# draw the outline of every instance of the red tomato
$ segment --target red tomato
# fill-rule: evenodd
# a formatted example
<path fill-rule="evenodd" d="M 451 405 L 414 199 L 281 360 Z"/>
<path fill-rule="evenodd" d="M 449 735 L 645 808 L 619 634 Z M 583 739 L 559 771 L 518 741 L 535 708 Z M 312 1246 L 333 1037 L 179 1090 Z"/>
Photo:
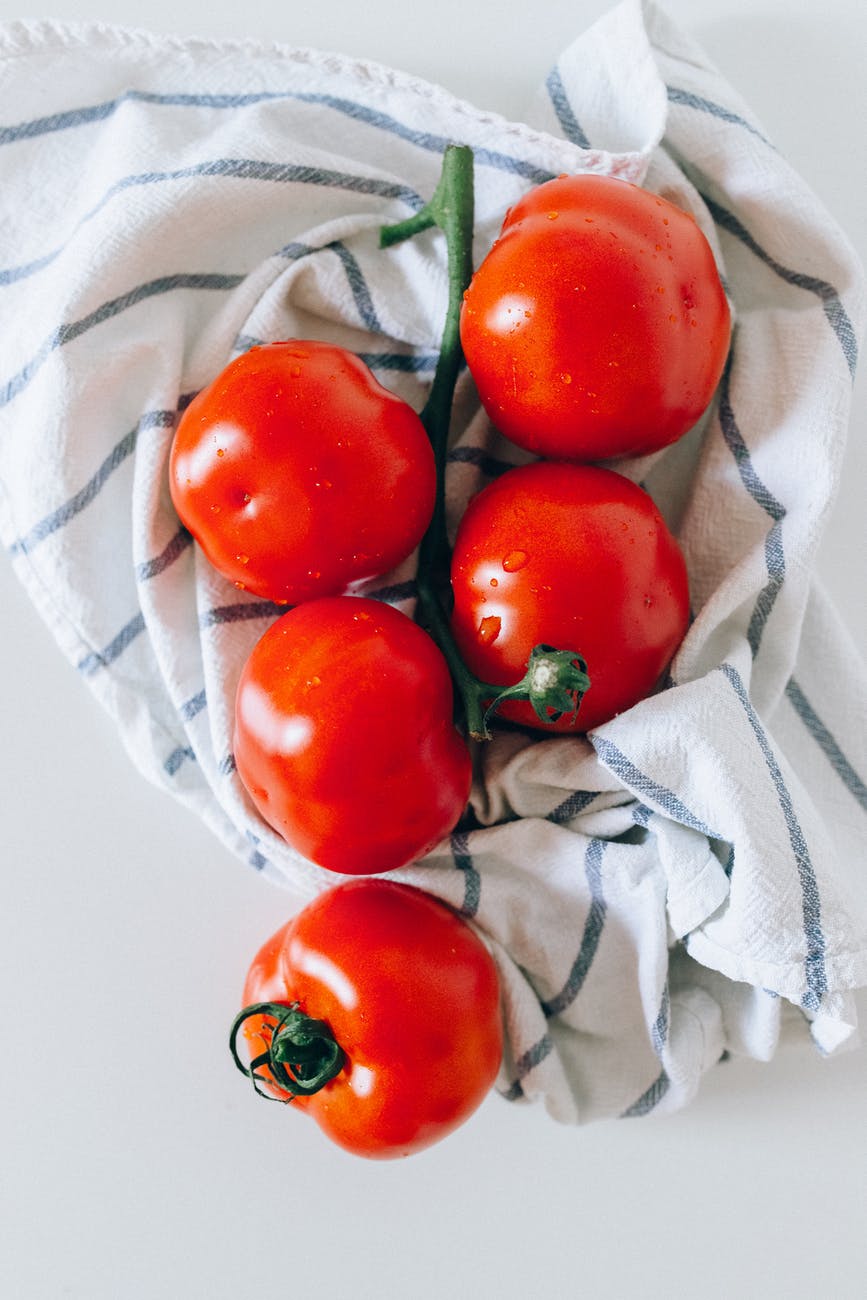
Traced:
<path fill-rule="evenodd" d="M 508 212 L 501 234 L 475 274 L 464 299 L 461 318 L 461 343 L 484 407 L 495 426 L 513 442 L 542 456 L 572 460 L 596 460 L 650 452 L 675 441 L 695 424 L 708 405 L 722 373 L 730 338 L 730 313 L 710 247 L 694 219 L 658 196 L 625 181 L 584 173 L 558 178 L 534 188 Z"/>
<path fill-rule="evenodd" d="M 265 598 L 291 603 L 321 595 L 342 593 L 354 582 L 387 572 L 414 551 L 430 520 L 435 496 L 435 466 L 430 442 L 418 415 L 406 403 L 382 387 L 359 357 L 341 348 L 316 341 L 290 341 L 257 346 L 231 363 L 187 408 L 177 428 L 170 459 L 170 489 L 177 512 L 215 567 L 238 586 Z"/>
<path fill-rule="evenodd" d="M 452 560 L 453 632 L 466 665 L 481 681 L 506 687 L 520 680 L 533 646 L 542 643 L 583 656 L 591 683 L 581 703 L 576 721 L 567 716 L 549 726 L 587 731 L 633 705 L 653 690 L 685 633 L 689 616 L 687 573 L 680 549 L 648 494 L 621 475 L 605 468 L 541 461 L 506 472 L 472 499 L 459 526 Z M 500 708 L 501 715 L 534 726 L 542 726 L 527 703 L 509 703 Z"/>
<path fill-rule="evenodd" d="M 390 881 L 358 879 L 323 893 L 267 942 L 250 967 L 244 990 L 244 1008 L 273 1003 L 292 1005 L 321 1024 L 314 1031 L 333 1076 L 314 1094 L 297 1096 L 294 1104 L 314 1118 L 329 1138 L 355 1154 L 383 1158 L 411 1155 L 445 1136 L 468 1118 L 490 1090 L 499 1068 L 503 1042 L 498 979 L 494 962 L 480 938 L 453 910 L 423 891 Z M 242 1024 L 253 1062 L 269 1048 L 278 1007 L 267 1016 L 252 1014 Z M 275 1085 L 268 1065 L 255 1070 L 274 1096 L 290 1101 L 291 1094 Z M 320 1064 L 302 1056 L 295 1071 L 303 1086 Z M 330 1033 L 339 1050 L 332 1065 L 327 1038 Z"/>
<path fill-rule="evenodd" d="M 330 597 L 300 604 L 277 620 L 256 644 L 242 672 L 236 696 L 234 754 L 239 775 L 263 818 L 306 858 L 326 868 L 348 874 L 377 873 L 399 868 L 422 856 L 453 829 L 467 803 L 472 776 L 468 747 L 453 725 L 453 689 L 446 662 L 429 636 L 404 614 L 378 601 L 352 597 Z"/>

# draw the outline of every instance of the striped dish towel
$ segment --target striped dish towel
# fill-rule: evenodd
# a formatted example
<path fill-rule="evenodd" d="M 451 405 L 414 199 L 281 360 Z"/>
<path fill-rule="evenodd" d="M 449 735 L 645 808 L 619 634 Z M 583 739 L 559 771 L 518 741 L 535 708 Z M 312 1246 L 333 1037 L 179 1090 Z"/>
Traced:
<path fill-rule="evenodd" d="M 562 1122 L 671 1111 L 693 1096 L 703 1072 L 726 1051 L 769 1058 L 788 1019 L 807 1025 L 819 1050 L 830 1053 L 854 1033 L 853 989 L 867 983 L 867 702 L 864 669 L 813 578 L 814 556 L 838 478 L 865 302 L 860 267 L 839 231 L 701 51 L 652 6 L 627 0 L 563 53 L 537 101 L 534 125 L 511 123 L 397 72 L 328 54 L 261 44 L 170 39 L 101 26 L 14 23 L 0 30 L 0 329 L 0 536 L 17 573 L 63 649 L 111 714 L 138 769 L 197 812 L 245 862 L 306 898 L 335 879 L 297 858 L 258 818 L 241 791 L 231 752 L 233 694 L 242 660 L 277 612 L 215 575 L 179 524 L 167 491 L 167 458 L 177 414 L 230 358 L 259 339 L 325 337 L 359 352 L 384 382 L 420 408 L 431 378 L 447 301 L 443 245 L 434 231 L 383 254 L 377 229 L 418 209 L 435 187 L 446 142 L 466 142 L 476 151 L 478 261 L 494 238 L 507 207 L 532 185 L 564 171 L 592 170 L 640 181 L 695 214 L 718 254 L 737 317 L 732 353 L 713 412 L 687 440 L 626 471 L 646 484 L 678 534 L 689 564 L 695 617 L 663 691 L 588 736 L 538 739 L 502 732 L 486 750 L 472 801 L 474 829 L 456 833 L 421 864 L 396 874 L 447 899 L 486 934 L 501 969 L 508 1042 L 499 1087 L 509 1098 L 538 1099 Z M 472 493 L 518 456 L 486 423 L 466 374 L 459 389 L 447 487 L 453 525 Z M 370 586 L 378 596 L 412 612 L 412 562 Z"/>

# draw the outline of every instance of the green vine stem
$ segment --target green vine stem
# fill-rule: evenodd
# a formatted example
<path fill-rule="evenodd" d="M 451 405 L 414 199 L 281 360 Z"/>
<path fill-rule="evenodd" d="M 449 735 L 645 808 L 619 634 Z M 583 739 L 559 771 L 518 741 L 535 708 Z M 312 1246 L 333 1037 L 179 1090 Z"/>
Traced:
<path fill-rule="evenodd" d="M 433 227 L 439 228 L 445 234 L 447 255 L 448 301 L 438 360 L 430 393 L 420 416 L 433 447 L 437 471 L 437 493 L 433 519 L 420 547 L 419 572 L 437 582 L 448 569 L 449 549 L 446 528 L 445 495 L 445 471 L 453 398 L 463 359 L 460 338 L 460 314 L 463 297 L 473 273 L 474 186 L 472 150 L 468 146 L 450 145 L 445 149 L 440 179 L 433 196 L 420 211 L 404 221 L 381 228 L 380 246 L 386 248 Z"/>
<path fill-rule="evenodd" d="M 440 179 L 431 200 L 413 216 L 380 230 L 380 245 L 385 249 L 436 226 L 447 240 L 448 302 L 440 349 L 432 387 L 421 416 L 434 451 L 437 475 L 436 501 L 432 521 L 419 547 L 417 619 L 439 645 L 449 667 L 469 735 L 476 740 L 490 739 L 488 721 L 502 702 L 513 699 L 529 700 L 541 721 L 554 721 L 566 713 L 576 713 L 590 683 L 586 665 L 579 655 L 540 645 L 533 648 L 523 679 L 507 689 L 481 682 L 465 667 L 450 628 L 451 589 L 449 583 L 450 549 L 446 527 L 445 472 L 454 392 L 463 361 L 460 339 L 460 314 L 463 297 L 473 274 L 472 246 L 474 223 L 473 151 L 467 146 L 451 144 L 445 149 Z"/>
<path fill-rule="evenodd" d="M 345 1062 L 345 1054 L 326 1023 L 312 1018 L 299 1010 L 298 1005 L 273 1002 L 259 1002 L 243 1008 L 232 1024 L 229 1043 L 232 1057 L 238 1069 L 252 1080 L 255 1092 L 269 1100 L 290 1101 L 296 1097 L 313 1095 L 340 1072 Z M 238 1034 L 247 1019 L 260 1016 L 274 1021 L 273 1025 L 265 1025 L 259 1032 L 269 1035 L 266 1050 L 251 1060 L 249 1067 L 242 1062 L 237 1049 Z M 288 1094 L 287 1098 L 278 1098 L 265 1091 L 259 1084 L 275 1085 Z M 261 1068 L 268 1068 L 271 1078 L 258 1072 Z"/>

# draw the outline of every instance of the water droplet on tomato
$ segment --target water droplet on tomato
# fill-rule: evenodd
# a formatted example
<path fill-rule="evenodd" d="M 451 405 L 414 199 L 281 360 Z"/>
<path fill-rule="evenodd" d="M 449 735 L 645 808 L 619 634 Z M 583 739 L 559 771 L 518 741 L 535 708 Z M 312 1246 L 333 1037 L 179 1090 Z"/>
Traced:
<path fill-rule="evenodd" d="M 493 576 L 490 580 L 490 586 L 496 588 L 498 585 L 498 579 Z"/>
<path fill-rule="evenodd" d="M 491 644 L 498 636 L 501 629 L 501 619 L 497 616 L 492 615 L 484 617 L 480 622 L 478 629 L 478 638 L 484 644 Z"/>
<path fill-rule="evenodd" d="M 504 557 L 502 562 L 503 568 L 506 572 L 511 573 L 522 569 L 527 563 L 529 558 L 526 552 L 522 550 L 513 550 Z"/>
<path fill-rule="evenodd" d="M 224 449 L 220 448 L 218 448 L 215 454 L 219 457 L 223 457 L 225 453 Z"/>
<path fill-rule="evenodd" d="M 317 674 L 306 680 L 306 689 L 315 688 L 321 685 L 321 679 Z"/>
<path fill-rule="evenodd" d="M 552 221 L 557 219 L 559 216 L 559 212 L 556 210 L 552 210 L 547 213 L 547 218 Z"/>
<path fill-rule="evenodd" d="M 559 377 L 562 383 L 567 384 L 571 384 L 572 380 L 572 375 L 568 372 L 562 372 Z"/>
<path fill-rule="evenodd" d="M 236 560 L 241 564 L 246 566 L 249 562 L 249 556 L 245 554 L 241 553 L 236 555 Z"/>
<path fill-rule="evenodd" d="M 212 504 L 210 508 L 211 512 L 216 513 L 220 513 L 222 507 L 218 504 Z"/>
<path fill-rule="evenodd" d="M 321 571 L 315 570 L 307 570 L 307 576 L 314 580 L 318 580 L 321 576 Z"/>

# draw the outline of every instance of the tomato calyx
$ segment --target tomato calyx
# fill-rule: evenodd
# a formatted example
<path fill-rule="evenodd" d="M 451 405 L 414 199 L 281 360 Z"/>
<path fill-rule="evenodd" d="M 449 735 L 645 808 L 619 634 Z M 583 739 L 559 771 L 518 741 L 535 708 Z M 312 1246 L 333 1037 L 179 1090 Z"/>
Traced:
<path fill-rule="evenodd" d="M 507 700 L 527 700 L 542 723 L 553 723 L 570 714 L 575 723 L 582 698 L 591 685 L 585 660 L 579 655 L 539 643 L 531 650 L 525 675 L 518 683 L 505 689 L 497 688 L 498 692 L 485 711 L 484 722 Z"/>
<path fill-rule="evenodd" d="M 326 1023 L 306 1015 L 295 1002 L 291 1004 L 267 1001 L 252 1004 L 242 1009 L 231 1026 L 229 1044 L 232 1057 L 238 1069 L 253 1082 L 254 1090 L 262 1097 L 287 1103 L 300 1096 L 310 1096 L 319 1091 L 344 1068 L 345 1054 Z M 256 1031 L 266 1043 L 266 1049 L 245 1065 L 238 1054 L 237 1038 L 244 1024 L 253 1017 L 265 1017 L 274 1024 L 262 1024 Z M 289 1096 L 277 1097 L 261 1088 L 260 1084 L 276 1086 Z M 268 1068 L 271 1077 L 257 1072 L 263 1068 Z"/>
<path fill-rule="evenodd" d="M 518 682 L 506 687 L 485 682 L 475 676 L 466 666 L 457 647 L 440 597 L 425 575 L 420 574 L 418 581 L 419 620 L 441 649 L 450 670 L 457 698 L 462 708 L 467 732 L 471 739 L 482 742 L 492 739 L 489 723 L 501 705 L 511 700 L 528 701 L 541 722 L 553 724 L 569 713 L 576 722 L 581 701 L 591 684 L 587 663 L 581 655 L 540 643 L 531 650 L 525 673 Z"/>

